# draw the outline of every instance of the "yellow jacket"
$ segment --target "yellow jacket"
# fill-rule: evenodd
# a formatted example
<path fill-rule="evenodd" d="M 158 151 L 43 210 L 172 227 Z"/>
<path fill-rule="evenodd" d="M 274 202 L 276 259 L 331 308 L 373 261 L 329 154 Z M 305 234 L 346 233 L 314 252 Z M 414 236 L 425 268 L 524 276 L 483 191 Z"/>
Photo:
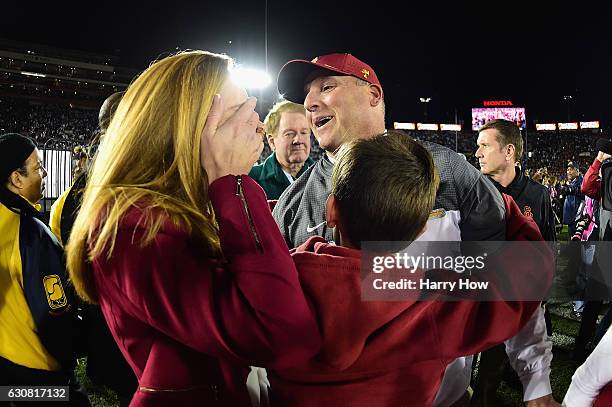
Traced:
<path fill-rule="evenodd" d="M 22 268 L 19 233 L 20 229 L 20 215 L 10 210 L 0 202 L 0 328 L 0 356 L 18 365 L 44 370 L 60 370 L 60 365 L 47 350 L 43 345 L 36 331 L 36 326 L 25 295 Z"/>

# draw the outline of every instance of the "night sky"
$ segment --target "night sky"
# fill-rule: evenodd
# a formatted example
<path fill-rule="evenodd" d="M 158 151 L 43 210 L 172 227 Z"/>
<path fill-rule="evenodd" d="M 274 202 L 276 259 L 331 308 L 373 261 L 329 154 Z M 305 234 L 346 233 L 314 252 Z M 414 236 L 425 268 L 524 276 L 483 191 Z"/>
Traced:
<path fill-rule="evenodd" d="M 533 129 L 533 121 L 567 121 L 568 107 L 562 96 L 571 94 L 570 120 L 601 120 L 604 127 L 612 127 L 612 114 L 607 97 L 612 94 L 612 24 L 603 4 L 562 5 L 558 2 L 491 2 L 476 5 L 434 1 L 394 3 L 381 1 L 359 2 L 297 2 L 268 0 L 268 71 L 274 78 L 283 63 L 294 58 L 311 59 L 318 55 L 333 52 L 349 52 L 368 63 L 376 70 L 385 90 L 389 121 L 422 121 L 424 114 L 419 97 L 432 97 L 428 112 L 429 122 L 454 122 L 455 113 L 469 127 L 470 107 L 481 106 L 483 100 L 512 100 L 515 106 L 526 106 L 528 126 Z M 156 8 L 106 2 L 36 6 L 22 1 L 23 6 L 9 10 L 4 5 L 0 37 L 95 52 L 101 52 L 120 56 L 120 65 L 141 69 L 154 59 L 179 47 L 229 53 L 242 65 L 265 68 L 265 0 L 247 2 L 174 1 L 172 7 Z M 271 104 L 276 95 L 274 86 L 269 91 L 253 93 Z"/>

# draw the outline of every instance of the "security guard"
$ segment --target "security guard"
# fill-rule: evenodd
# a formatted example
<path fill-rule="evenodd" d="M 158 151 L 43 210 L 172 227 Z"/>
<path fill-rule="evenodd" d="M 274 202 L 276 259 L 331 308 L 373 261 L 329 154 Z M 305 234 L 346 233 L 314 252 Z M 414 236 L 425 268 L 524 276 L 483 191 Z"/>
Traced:
<path fill-rule="evenodd" d="M 526 177 L 518 166 L 523 152 L 523 141 L 518 127 L 514 122 L 498 119 L 487 123 L 479 129 L 477 142 L 478 148 L 475 154 L 479 161 L 481 172 L 489 177 L 499 191 L 511 196 L 516 202 L 524 216 L 531 217 L 538 226 L 545 241 L 555 241 L 555 221 L 548 189 L 544 186 Z M 537 318 L 537 324 L 528 328 L 533 330 L 530 351 L 536 358 L 541 367 L 534 375 L 541 377 L 535 400 L 525 400 L 526 404 L 539 402 L 559 405 L 552 397 L 549 377 L 547 373 L 552 357 L 551 350 L 552 344 L 547 335 L 551 334 L 552 327 L 549 312 L 545 309 L 543 318 Z M 495 393 L 500 382 L 506 358 L 504 346 L 498 345 L 481 354 L 479 372 L 472 400 L 472 406 L 496 405 Z"/>

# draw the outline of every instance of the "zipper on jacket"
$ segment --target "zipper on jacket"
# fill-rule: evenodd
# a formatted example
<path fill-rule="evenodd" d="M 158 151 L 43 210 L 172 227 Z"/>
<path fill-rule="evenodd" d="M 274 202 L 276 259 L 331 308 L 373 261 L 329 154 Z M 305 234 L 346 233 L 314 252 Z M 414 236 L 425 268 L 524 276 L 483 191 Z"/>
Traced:
<path fill-rule="evenodd" d="M 211 385 L 210 388 L 213 395 L 213 399 L 216 401 L 218 401 L 220 399 L 219 394 L 219 386 L 217 385 Z"/>
<path fill-rule="evenodd" d="M 238 196 L 242 202 L 252 235 L 255 241 L 258 251 L 263 252 L 263 248 L 259 238 L 256 231 L 246 199 L 243 192 L 242 181 L 242 176 L 237 176 L 236 179 L 237 181 L 236 196 Z"/>
<path fill-rule="evenodd" d="M 138 389 L 139 391 L 149 393 L 164 393 L 183 392 L 192 391 L 197 389 L 201 387 L 202 386 L 198 386 L 184 389 L 164 389 L 154 388 L 143 386 L 139 386 Z"/>
<path fill-rule="evenodd" d="M 192 391 L 197 390 L 203 386 L 197 386 L 189 388 L 183 389 L 164 389 L 154 388 L 143 386 L 139 386 L 138 391 L 146 393 L 172 393 Z M 209 386 L 209 388 L 212 394 L 213 399 L 216 401 L 220 400 L 220 389 L 218 385 L 214 384 Z"/>

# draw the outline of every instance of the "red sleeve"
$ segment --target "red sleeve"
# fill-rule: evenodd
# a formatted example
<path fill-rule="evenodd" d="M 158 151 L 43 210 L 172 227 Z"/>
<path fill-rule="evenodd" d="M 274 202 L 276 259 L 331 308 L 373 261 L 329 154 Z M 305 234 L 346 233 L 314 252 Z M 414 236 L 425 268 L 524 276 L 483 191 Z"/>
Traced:
<path fill-rule="evenodd" d="M 611 406 L 612 404 L 612 383 L 610 383 L 604 387 L 598 396 L 593 407 L 602 407 Z"/>
<path fill-rule="evenodd" d="M 472 290 L 464 301 L 446 301 L 438 303 L 433 308 L 436 333 L 444 355 L 450 359 L 480 352 L 517 334 L 530 319 L 540 303 L 536 298 L 544 298 L 552 282 L 555 262 L 552 251 L 548 243 L 544 241 L 535 222 L 521 214 L 519 208 L 511 198 L 505 196 L 507 222 L 508 240 L 519 240 L 506 244 L 499 242 L 500 248 L 496 253 L 489 256 L 487 260 L 487 281 L 491 282 L 488 292 L 479 294 Z M 468 277 L 473 281 L 483 281 L 484 277 L 477 272 Z M 509 301 L 509 299 L 521 299 L 521 301 Z M 456 332 L 464 332 L 458 338 Z M 483 301 L 475 301 L 483 298 L 488 297 Z"/>
<path fill-rule="evenodd" d="M 599 160 L 595 159 L 591 166 L 589 168 L 584 176 L 581 188 L 582 193 L 583 193 L 589 197 L 598 201 L 601 199 L 601 181 L 597 178 L 599 178 L 599 171 L 602 164 Z"/>
<path fill-rule="evenodd" d="M 141 228 L 120 230 L 117 236 L 116 250 L 109 262 L 110 268 L 122 271 L 115 274 L 115 283 L 130 314 L 175 340 L 204 353 L 240 363 L 279 368 L 288 367 L 307 360 L 318 351 L 321 339 L 314 316 L 308 306 L 301 288 L 295 266 L 278 228 L 272 217 L 262 189 L 250 178 L 243 176 L 240 197 L 236 176 L 227 176 L 215 181 L 210 187 L 209 192 L 219 226 L 221 243 L 226 263 L 210 260 L 203 256 L 200 248 L 180 233 L 159 233 L 153 243 L 143 248 L 138 243 L 146 231 Z"/>
<path fill-rule="evenodd" d="M 451 360 L 457 357 L 471 355 L 487 349 L 516 335 L 531 318 L 541 301 L 520 301 L 488 300 L 478 301 L 478 296 L 472 296 L 472 300 L 450 301 L 439 301 L 432 309 L 432 323 L 443 356 Z M 504 285 L 503 290 L 507 298 L 510 289 L 516 292 L 523 289 L 531 291 L 538 290 L 545 292 L 544 286 L 550 287 L 554 262 L 552 258 L 552 252 L 548 253 L 539 250 L 544 245 L 531 246 L 532 242 L 521 242 L 522 249 L 506 252 L 497 261 L 500 278 L 496 280 L 497 285 Z M 536 248 L 532 251 L 526 251 L 524 245 Z M 470 279 L 474 281 L 480 280 L 473 274 Z M 540 285 L 539 289 L 533 286 Z M 531 256 L 530 260 L 525 256 Z"/>

